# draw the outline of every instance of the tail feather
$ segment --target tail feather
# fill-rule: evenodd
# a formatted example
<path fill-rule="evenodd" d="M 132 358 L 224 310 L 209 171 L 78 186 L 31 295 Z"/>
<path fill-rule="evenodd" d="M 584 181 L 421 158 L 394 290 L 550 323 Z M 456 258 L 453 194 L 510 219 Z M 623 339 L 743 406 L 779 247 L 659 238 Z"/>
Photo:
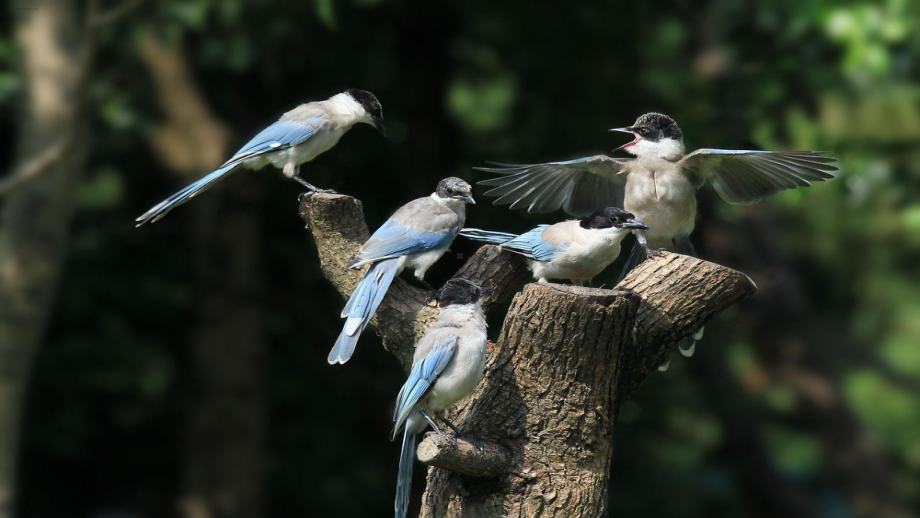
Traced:
<path fill-rule="evenodd" d="M 174 208 L 183 204 L 196 195 L 212 187 L 214 183 L 224 176 L 233 171 L 240 163 L 235 164 L 223 167 L 211 173 L 191 184 L 162 202 L 156 205 L 135 220 L 138 227 L 148 222 L 155 222 L 163 217 Z"/>
<path fill-rule="evenodd" d="M 639 265 L 646 259 L 647 253 L 647 247 L 643 245 L 637 240 L 634 245 L 630 254 L 617 282 L 618 283 L 622 281 L 630 271 Z"/>
<path fill-rule="evenodd" d="M 680 353 L 685 357 L 692 357 L 694 353 L 697 342 L 703 338 L 705 328 L 703 326 L 698 332 L 684 340 L 679 346 Z"/>
<path fill-rule="evenodd" d="M 399 269 L 399 258 L 379 262 L 371 267 L 359 283 L 342 312 L 342 317 L 347 319 L 345 325 L 327 359 L 329 364 L 346 363 L 352 356 L 358 340 L 386 294 Z"/>
<path fill-rule="evenodd" d="M 411 482 L 416 449 L 417 434 L 412 433 L 405 427 L 400 458 L 399 465 L 395 505 L 395 518 L 406 518 L 411 494 Z"/>
<path fill-rule="evenodd" d="M 516 234 L 478 229 L 474 228 L 465 228 L 460 231 L 459 235 L 467 238 L 471 240 L 476 241 L 499 245 L 518 237 Z"/>

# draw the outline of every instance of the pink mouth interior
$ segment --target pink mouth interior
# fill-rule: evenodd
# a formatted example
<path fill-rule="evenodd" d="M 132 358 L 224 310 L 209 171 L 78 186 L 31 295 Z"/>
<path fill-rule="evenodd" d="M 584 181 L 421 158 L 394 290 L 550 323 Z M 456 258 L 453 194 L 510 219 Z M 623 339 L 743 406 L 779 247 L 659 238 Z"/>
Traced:
<path fill-rule="evenodd" d="M 638 135 L 634 134 L 634 140 L 615 149 L 618 150 L 626 149 L 634 145 L 640 141 L 643 138 Z"/>

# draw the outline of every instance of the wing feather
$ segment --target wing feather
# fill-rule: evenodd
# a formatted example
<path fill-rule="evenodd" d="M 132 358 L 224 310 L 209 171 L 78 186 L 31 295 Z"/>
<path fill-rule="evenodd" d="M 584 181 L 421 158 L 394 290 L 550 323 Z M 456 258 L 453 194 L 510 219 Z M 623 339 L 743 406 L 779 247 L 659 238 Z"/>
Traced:
<path fill-rule="evenodd" d="M 498 205 L 509 204 L 513 210 L 526 208 L 529 212 L 549 212 L 562 208 L 571 215 L 584 216 L 603 206 L 622 206 L 624 178 L 617 174 L 628 159 L 613 158 L 605 155 L 596 155 L 573 160 L 533 164 L 507 164 L 491 162 L 495 167 L 477 167 L 476 170 L 502 175 L 479 182 L 479 184 L 492 187 L 485 195 L 497 198 L 494 203 Z"/>
<path fill-rule="evenodd" d="M 721 197 L 730 203 L 741 204 L 753 203 L 785 189 L 809 186 L 815 181 L 822 181 L 834 178 L 832 172 L 838 170 L 833 164 L 837 159 L 826 156 L 827 152 L 815 151 L 771 151 L 700 149 L 684 157 L 680 162 L 684 167 L 697 170 L 702 178 L 710 180 Z"/>
<path fill-rule="evenodd" d="M 325 121 L 324 117 L 316 116 L 300 121 L 292 120 L 276 122 L 264 129 L 238 150 L 231 159 L 224 163 L 222 167 L 241 162 L 262 154 L 285 149 L 301 144 L 313 136 L 320 128 Z"/>
<path fill-rule="evenodd" d="M 446 368 L 453 356 L 457 342 L 457 336 L 450 335 L 442 341 L 435 342 L 430 352 L 423 358 L 414 364 L 407 380 L 401 389 L 398 396 L 394 418 L 395 423 L 391 437 L 395 436 L 413 411 L 416 404 L 428 391 L 437 378 Z"/>

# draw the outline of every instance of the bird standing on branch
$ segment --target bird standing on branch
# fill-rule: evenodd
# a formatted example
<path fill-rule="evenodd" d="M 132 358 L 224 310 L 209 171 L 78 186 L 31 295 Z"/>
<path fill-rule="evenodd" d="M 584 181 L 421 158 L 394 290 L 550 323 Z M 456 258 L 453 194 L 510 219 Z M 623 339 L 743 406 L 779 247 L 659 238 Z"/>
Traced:
<path fill-rule="evenodd" d="M 312 191 L 321 191 L 299 176 L 300 165 L 313 159 L 335 146 L 341 137 L 357 123 L 371 124 L 385 137 L 385 130 L 381 105 L 375 96 L 369 92 L 357 89 L 351 89 L 325 100 L 303 104 L 284 114 L 278 121 L 264 129 L 247 143 L 219 168 L 158 204 L 136 219 L 138 226 L 161 219 L 171 210 L 211 187 L 216 182 L 241 166 L 254 170 L 258 170 L 269 164 L 281 169 L 286 176 L 297 181 Z"/>
<path fill-rule="evenodd" d="M 582 220 L 571 220 L 549 225 L 541 225 L 521 235 L 468 228 L 461 230 L 460 235 L 469 239 L 499 245 L 502 250 L 525 256 L 535 278 L 540 282 L 546 282 L 550 279 L 568 279 L 574 284 L 581 285 L 600 273 L 619 256 L 621 240 L 634 229 L 649 228 L 627 211 L 613 207 L 607 207 L 596 211 Z"/>
<path fill-rule="evenodd" d="M 648 250 L 661 248 L 697 256 L 689 237 L 694 227 L 697 208 L 695 191 L 709 180 L 723 199 L 733 204 L 751 204 L 782 190 L 812 185 L 813 181 L 832 179 L 835 159 L 819 151 L 773 151 L 700 149 L 685 155 L 682 131 L 673 119 L 660 113 L 648 113 L 639 117 L 632 126 L 611 129 L 633 135 L 634 139 L 618 148 L 635 155 L 634 159 L 598 155 L 565 161 L 523 165 L 501 164 L 496 167 L 476 169 L 503 175 L 480 183 L 494 188 L 484 194 L 498 198 L 494 204 L 510 204 L 512 209 L 526 208 L 530 212 L 550 212 L 560 208 L 575 216 L 587 215 L 598 206 L 617 205 L 632 213 L 649 228 L 637 231 L 637 241 L 620 278 L 646 258 Z M 681 349 L 685 355 L 693 354 L 693 341 Z"/>
<path fill-rule="evenodd" d="M 394 440 L 399 432 L 403 432 L 395 505 L 395 517 L 402 518 L 406 516 L 410 491 L 413 462 L 415 457 L 417 436 L 429 425 L 439 434 L 455 444 L 456 439 L 440 429 L 431 416 L 442 412 L 470 394 L 478 384 L 483 376 L 488 346 L 485 317 L 481 308 L 482 298 L 489 290 L 464 279 L 450 279 L 442 289 L 439 301 L 441 311 L 437 320 L 416 344 L 412 368 L 408 378 L 398 395 L 394 418 L 395 424 L 389 439 Z M 457 427 L 441 418 L 456 434 L 461 435 Z"/>
<path fill-rule="evenodd" d="M 440 181 L 435 192 L 427 197 L 416 199 L 401 207 L 371 236 L 347 267 L 355 269 L 367 264 L 373 264 L 353 292 L 341 314 L 346 320 L 344 327 L 328 357 L 329 364 L 344 363 L 350 359 L 360 336 L 381 303 L 393 279 L 407 267 L 414 269 L 416 278 L 434 292 L 434 288 L 424 280 L 425 273 L 446 251 L 464 224 L 466 215 L 465 204 L 475 204 L 469 183 L 455 177 L 450 177 Z"/>

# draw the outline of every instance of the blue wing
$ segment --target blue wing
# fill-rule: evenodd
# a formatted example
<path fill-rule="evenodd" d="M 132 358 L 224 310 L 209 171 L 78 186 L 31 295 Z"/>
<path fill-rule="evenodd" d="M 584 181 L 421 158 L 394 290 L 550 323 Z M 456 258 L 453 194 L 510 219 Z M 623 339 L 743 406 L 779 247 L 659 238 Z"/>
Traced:
<path fill-rule="evenodd" d="M 408 225 L 397 224 L 391 218 L 373 234 L 363 246 L 358 255 L 348 266 L 353 267 L 370 262 L 443 248 L 450 245 L 456 234 L 450 229 L 446 229 L 442 232 L 431 232 L 418 230 Z"/>
<path fill-rule="evenodd" d="M 559 245 L 554 245 L 547 242 L 542 238 L 542 232 L 551 225 L 539 225 L 539 226 L 501 245 L 502 249 L 513 252 L 538 261 L 545 262 L 553 260 L 556 256 L 568 247 L 568 243 Z"/>
<path fill-rule="evenodd" d="M 399 393 L 394 417 L 395 423 L 391 436 L 391 441 L 404 424 L 410 415 L 418 401 L 423 397 L 430 387 L 447 366 L 452 358 L 457 344 L 457 337 L 451 336 L 441 342 L 435 342 L 431 350 L 424 358 L 413 365 L 408 378 Z"/>
<path fill-rule="evenodd" d="M 291 120 L 275 122 L 263 130 L 238 150 L 231 159 L 226 162 L 224 166 L 235 164 L 262 154 L 285 149 L 302 143 L 314 136 L 325 121 L 324 117 L 316 116 L 300 121 Z"/>

